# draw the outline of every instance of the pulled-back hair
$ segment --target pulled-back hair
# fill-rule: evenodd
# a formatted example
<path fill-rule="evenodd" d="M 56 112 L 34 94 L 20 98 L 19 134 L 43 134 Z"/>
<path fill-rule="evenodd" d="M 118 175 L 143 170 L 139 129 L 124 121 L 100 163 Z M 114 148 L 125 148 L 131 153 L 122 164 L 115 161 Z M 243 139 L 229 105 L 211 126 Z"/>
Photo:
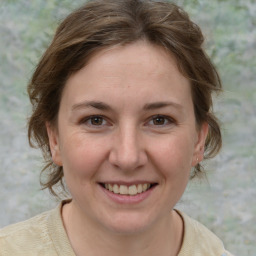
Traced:
<path fill-rule="evenodd" d="M 190 81 L 195 115 L 198 128 L 204 122 L 209 123 L 209 131 L 205 146 L 205 158 L 210 158 L 216 155 L 220 149 L 222 142 L 220 128 L 217 120 L 212 111 L 212 93 L 221 91 L 221 83 L 217 71 L 202 48 L 204 38 L 199 27 L 190 20 L 186 12 L 174 4 L 169 2 L 149 0 L 96 0 L 88 2 L 83 6 L 70 14 L 58 27 L 52 42 L 42 57 L 34 73 L 28 86 L 28 93 L 33 107 L 32 114 L 28 123 L 28 136 L 30 145 L 41 148 L 46 162 L 42 172 L 47 174 L 47 180 L 41 182 L 43 188 L 47 188 L 55 195 L 54 185 L 59 184 L 63 185 L 63 166 L 56 166 L 52 161 L 46 126 L 46 122 L 56 125 L 62 92 L 66 82 L 70 75 L 76 72 L 85 66 L 91 56 L 102 49 L 118 45 L 126 45 L 141 40 L 160 46 L 167 50 L 175 59 L 180 72 Z M 196 164 L 194 174 L 202 172 L 202 165 Z"/>

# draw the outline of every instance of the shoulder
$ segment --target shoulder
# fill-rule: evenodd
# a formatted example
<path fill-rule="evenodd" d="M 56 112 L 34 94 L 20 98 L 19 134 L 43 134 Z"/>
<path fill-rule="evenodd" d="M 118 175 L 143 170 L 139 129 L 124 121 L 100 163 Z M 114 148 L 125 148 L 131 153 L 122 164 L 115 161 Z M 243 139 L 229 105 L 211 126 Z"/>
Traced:
<path fill-rule="evenodd" d="M 44 255 L 45 248 L 51 249 L 51 240 L 49 234 L 47 225 L 49 217 L 51 216 L 56 209 L 46 212 L 45 212 L 30 219 L 19 223 L 8 226 L 0 230 L 0 256 L 11 255 L 36 255 L 35 251 L 41 254 L 39 255 Z"/>
<path fill-rule="evenodd" d="M 184 235 L 182 247 L 180 252 L 178 256 L 194 255 L 201 256 L 207 255 L 208 256 L 233 256 L 228 252 L 226 251 L 222 242 L 219 238 L 208 229 L 202 224 L 186 215 L 187 214 L 177 211 L 183 219 L 184 225 Z"/>
<path fill-rule="evenodd" d="M 29 219 L 15 224 L 12 224 L 1 229 L 0 230 L 0 236 L 1 238 L 4 237 L 11 235 L 12 235 L 18 232 L 27 230 L 35 225 L 37 226 L 41 224 L 42 225 L 44 224 L 46 219 L 50 212 L 49 210 L 49 212 L 45 212 Z"/>

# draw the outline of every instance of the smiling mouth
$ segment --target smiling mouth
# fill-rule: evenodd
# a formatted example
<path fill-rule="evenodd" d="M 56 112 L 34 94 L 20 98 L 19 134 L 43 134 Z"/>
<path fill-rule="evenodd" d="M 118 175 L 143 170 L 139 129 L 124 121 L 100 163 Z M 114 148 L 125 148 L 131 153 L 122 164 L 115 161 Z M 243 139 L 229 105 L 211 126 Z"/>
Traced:
<path fill-rule="evenodd" d="M 125 185 L 114 184 L 104 183 L 99 184 L 107 190 L 115 194 L 125 195 L 134 196 L 138 194 L 140 194 L 147 191 L 157 185 L 156 183 L 146 183 L 127 186 Z"/>

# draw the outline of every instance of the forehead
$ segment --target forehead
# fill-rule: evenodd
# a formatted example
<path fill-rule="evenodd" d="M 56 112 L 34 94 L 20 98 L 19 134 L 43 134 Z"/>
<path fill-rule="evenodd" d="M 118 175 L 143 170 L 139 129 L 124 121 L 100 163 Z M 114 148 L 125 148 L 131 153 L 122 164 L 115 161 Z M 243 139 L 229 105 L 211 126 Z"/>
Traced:
<path fill-rule="evenodd" d="M 152 75 L 168 74 L 170 76 L 178 71 L 176 61 L 174 57 L 167 50 L 160 46 L 152 44 L 146 41 L 139 41 L 126 45 L 118 45 L 111 47 L 103 49 L 95 53 L 89 60 L 87 64 L 84 68 L 91 71 L 99 72 L 104 70 L 113 73 L 116 71 L 120 72 L 125 75 L 131 71 L 136 69 L 136 71 L 133 75 L 139 74 L 145 71 Z"/>
<path fill-rule="evenodd" d="M 86 66 L 71 76 L 67 82 L 64 91 L 68 91 L 68 97 L 75 96 L 79 100 L 85 97 L 89 97 L 91 93 L 95 97 L 104 95 L 105 99 L 107 94 L 110 98 L 112 94 L 122 93 L 134 99 L 134 97 L 138 98 L 139 94 L 143 94 L 144 99 L 153 100 L 158 101 L 167 96 L 180 98 L 180 100 L 190 94 L 190 86 L 188 81 L 179 71 L 174 57 L 161 47 L 141 41 L 124 46 L 118 46 L 111 48 L 104 49 L 98 52 L 91 57 Z"/>

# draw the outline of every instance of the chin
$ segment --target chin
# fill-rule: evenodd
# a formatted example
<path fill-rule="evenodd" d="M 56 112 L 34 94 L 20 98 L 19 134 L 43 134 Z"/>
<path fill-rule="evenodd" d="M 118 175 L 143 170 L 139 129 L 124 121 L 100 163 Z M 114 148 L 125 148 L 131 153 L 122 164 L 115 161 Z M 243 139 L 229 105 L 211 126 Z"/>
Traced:
<path fill-rule="evenodd" d="M 112 217 L 110 221 L 107 221 L 104 226 L 109 230 L 114 233 L 116 233 L 120 235 L 132 235 L 140 233 L 146 231 L 151 226 L 153 222 L 149 217 L 143 216 L 137 213 L 123 213 L 113 217 Z"/>

